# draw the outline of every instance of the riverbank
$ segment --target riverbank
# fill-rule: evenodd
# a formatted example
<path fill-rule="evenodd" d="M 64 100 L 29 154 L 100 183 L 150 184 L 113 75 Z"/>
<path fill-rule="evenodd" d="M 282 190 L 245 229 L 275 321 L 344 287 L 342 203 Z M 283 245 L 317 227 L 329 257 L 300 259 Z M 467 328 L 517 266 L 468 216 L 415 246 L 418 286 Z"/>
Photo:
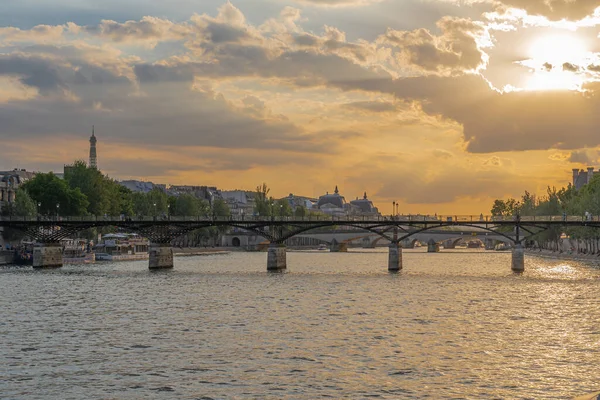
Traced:
<path fill-rule="evenodd" d="M 590 263 L 595 263 L 600 264 L 600 254 L 595 255 L 591 254 L 573 253 L 552 251 L 548 250 L 534 250 L 528 249 L 525 251 L 526 255 L 535 256 L 545 258 L 565 260 L 582 261 Z"/>

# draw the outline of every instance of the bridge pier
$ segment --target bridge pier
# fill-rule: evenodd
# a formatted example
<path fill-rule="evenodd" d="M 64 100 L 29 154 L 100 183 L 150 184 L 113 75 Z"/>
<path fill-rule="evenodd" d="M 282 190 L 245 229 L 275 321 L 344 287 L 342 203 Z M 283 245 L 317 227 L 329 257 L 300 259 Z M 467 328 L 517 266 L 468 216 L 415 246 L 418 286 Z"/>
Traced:
<path fill-rule="evenodd" d="M 399 271 L 403 268 L 402 261 L 402 247 L 397 243 L 392 242 L 389 246 L 388 271 L 395 272 Z"/>
<path fill-rule="evenodd" d="M 431 239 L 428 243 L 428 253 L 436 253 L 440 251 L 440 247 L 438 243 L 437 243 Z"/>
<path fill-rule="evenodd" d="M 170 243 L 150 243 L 149 248 L 149 269 L 153 270 L 162 269 L 170 269 L 174 267 L 173 254 L 173 250 Z"/>
<path fill-rule="evenodd" d="M 33 268 L 58 268 L 63 266 L 63 251 L 62 246 L 58 243 L 43 243 L 39 244 L 36 244 L 33 250 Z"/>
<path fill-rule="evenodd" d="M 348 247 L 347 243 L 343 242 L 341 243 L 339 242 L 335 239 L 332 240 L 330 247 L 330 252 L 346 252 L 348 251 Z"/>
<path fill-rule="evenodd" d="M 513 272 L 524 272 L 525 268 L 524 264 L 524 260 L 525 252 L 523 247 L 520 243 L 515 245 L 512 251 L 512 259 L 511 268 Z"/>
<path fill-rule="evenodd" d="M 267 271 L 276 271 L 283 270 L 287 268 L 286 252 L 286 246 L 282 244 L 272 243 L 268 247 L 267 264 Z"/>

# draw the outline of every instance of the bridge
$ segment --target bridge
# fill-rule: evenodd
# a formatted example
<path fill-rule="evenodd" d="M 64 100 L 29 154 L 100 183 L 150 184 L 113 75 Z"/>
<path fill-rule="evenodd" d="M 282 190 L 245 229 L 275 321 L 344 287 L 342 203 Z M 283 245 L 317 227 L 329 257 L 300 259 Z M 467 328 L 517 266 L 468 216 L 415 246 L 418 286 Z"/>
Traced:
<path fill-rule="evenodd" d="M 397 216 L 370 218 L 348 216 L 344 217 L 249 217 L 237 219 L 222 217 L 143 217 L 135 218 L 86 216 L 82 217 L 0 217 L 0 227 L 20 230 L 38 242 L 33 255 L 35 268 L 62 266 L 62 250 L 58 241 L 90 228 L 109 227 L 136 232 L 150 240 L 149 259 L 149 269 L 173 268 L 173 253 L 170 242 L 176 238 L 196 230 L 212 227 L 227 227 L 241 229 L 267 238 L 270 242 L 267 258 L 267 270 L 274 271 L 287 269 L 285 241 L 297 235 L 320 229 L 344 226 L 379 236 L 389 242 L 388 271 L 398 271 L 403 268 L 401 243 L 414 236 L 433 230 L 449 227 L 474 229 L 478 231 L 491 233 L 513 244 L 511 269 L 516 272 L 524 271 L 524 242 L 553 227 L 585 227 L 600 228 L 600 216 L 586 217 L 575 216 L 501 217 L 500 216 Z"/>
<path fill-rule="evenodd" d="M 433 229 L 423 232 L 414 234 L 408 238 L 401 242 L 403 248 L 412 248 L 417 241 L 432 244 L 438 245 L 443 242 L 450 243 L 454 245 L 461 240 L 469 240 L 478 239 L 482 241 L 496 241 L 511 244 L 514 240 L 514 235 L 511 231 L 501 235 L 483 230 L 472 228 L 473 229 L 447 230 L 437 230 Z M 379 243 L 388 243 L 387 239 L 377 233 L 367 232 L 359 230 L 339 230 L 327 232 L 307 232 L 296 235 L 295 237 L 316 239 L 324 243 L 330 244 L 335 243 L 349 244 L 353 242 L 360 241 L 363 246 L 370 247 L 374 247 Z"/>

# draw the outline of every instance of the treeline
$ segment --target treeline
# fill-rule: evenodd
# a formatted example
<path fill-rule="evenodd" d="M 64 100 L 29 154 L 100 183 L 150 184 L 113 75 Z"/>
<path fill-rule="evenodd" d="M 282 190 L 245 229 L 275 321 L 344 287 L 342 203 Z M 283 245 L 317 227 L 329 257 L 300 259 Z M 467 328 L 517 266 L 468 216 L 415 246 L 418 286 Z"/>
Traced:
<path fill-rule="evenodd" d="M 565 188 L 558 189 L 548 187 L 545 196 L 536 196 L 526 191 L 519 199 L 510 198 L 506 200 L 495 200 L 491 210 L 492 215 L 499 216 L 560 216 L 564 217 L 577 216 L 585 219 L 600 216 L 600 175 L 596 175 L 588 184 L 577 190 L 571 185 Z M 592 228 L 578 227 L 567 228 L 563 227 L 553 227 L 541 233 L 534 238 L 539 243 L 552 243 L 557 249 L 560 237 L 564 233 L 575 239 L 589 241 L 591 248 L 596 246 L 591 243 L 596 243 L 600 237 L 600 231 Z"/>
<path fill-rule="evenodd" d="M 133 192 L 94 168 L 90 168 L 82 161 L 78 161 L 66 168 L 64 180 L 51 173 L 41 173 L 18 188 L 14 204 L 7 204 L 2 210 L 3 215 L 28 216 L 123 216 L 127 217 L 142 216 L 161 216 L 165 215 L 182 216 L 230 216 L 230 209 L 223 200 L 217 199 L 211 204 L 190 194 L 182 194 L 178 196 L 170 196 L 162 190 L 155 189 L 147 193 Z"/>

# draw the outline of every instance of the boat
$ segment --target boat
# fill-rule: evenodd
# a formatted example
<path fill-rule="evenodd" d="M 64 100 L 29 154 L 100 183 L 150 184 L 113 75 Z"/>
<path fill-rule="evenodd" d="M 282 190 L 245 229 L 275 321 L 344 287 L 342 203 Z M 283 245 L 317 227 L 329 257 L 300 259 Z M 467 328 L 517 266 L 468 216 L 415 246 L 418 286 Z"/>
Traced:
<path fill-rule="evenodd" d="M 325 251 L 329 250 L 328 246 L 325 244 L 321 244 L 318 246 L 318 250 L 321 251 Z"/>
<path fill-rule="evenodd" d="M 91 263 L 95 262 L 95 253 L 92 251 L 91 246 L 86 240 L 82 239 L 62 239 L 61 243 L 63 247 L 63 264 L 78 264 Z"/>
<path fill-rule="evenodd" d="M 119 234 L 107 234 L 102 236 L 100 242 L 94 247 L 95 253 L 95 259 L 98 261 L 119 261 L 142 260 L 149 258 L 148 247 L 149 249 L 149 241 L 134 233 L 121 233 Z"/>

